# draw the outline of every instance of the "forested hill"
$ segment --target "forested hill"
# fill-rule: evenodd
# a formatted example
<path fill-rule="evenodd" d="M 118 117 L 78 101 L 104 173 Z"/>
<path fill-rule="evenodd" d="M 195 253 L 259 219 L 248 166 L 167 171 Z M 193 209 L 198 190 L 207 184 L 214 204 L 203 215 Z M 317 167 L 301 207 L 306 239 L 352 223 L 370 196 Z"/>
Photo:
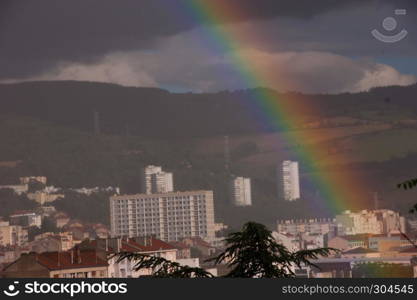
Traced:
<path fill-rule="evenodd" d="M 100 126 L 103 133 L 126 134 L 153 137 L 185 137 L 208 136 L 223 134 L 250 133 L 268 129 L 259 121 L 257 107 L 254 103 L 252 90 L 198 94 L 193 93 L 175 94 L 158 88 L 144 88 L 124 87 L 112 84 L 69 81 L 59 81 L 55 82 L 32 82 L 0 85 L 0 94 L 1 114 L 11 114 L 31 117 L 45 121 L 91 132 L 94 124 L 93 117 L 94 111 L 99 112 Z M 406 87 L 391 87 L 375 89 L 367 93 L 331 95 L 307 95 L 297 94 L 297 98 L 277 94 L 279 101 L 290 101 L 295 98 L 303 105 L 313 106 L 318 108 L 314 116 L 306 116 L 305 122 L 314 122 L 319 118 L 340 116 L 356 118 L 362 118 L 364 112 L 370 112 L 368 116 L 386 111 L 395 112 L 400 111 L 417 112 L 417 102 L 414 97 L 417 93 L 417 85 Z"/>

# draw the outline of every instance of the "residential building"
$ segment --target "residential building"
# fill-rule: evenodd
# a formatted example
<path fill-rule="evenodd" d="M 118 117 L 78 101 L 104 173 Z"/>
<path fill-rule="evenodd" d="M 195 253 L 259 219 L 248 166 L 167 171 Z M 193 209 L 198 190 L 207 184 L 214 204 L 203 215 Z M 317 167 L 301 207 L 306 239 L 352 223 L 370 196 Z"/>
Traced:
<path fill-rule="evenodd" d="M 55 222 L 55 224 L 57 228 L 61 228 L 65 226 L 70 220 L 69 216 L 66 214 L 62 212 L 58 212 L 52 216 Z"/>
<path fill-rule="evenodd" d="M 8 245 L 15 246 L 13 245 L 19 246 L 24 245 L 28 240 L 28 233 L 26 229 L 25 230 L 22 226 L 16 225 L 10 225 L 9 222 L 1 222 L 0 225 L 0 246 L 10 246 Z"/>
<path fill-rule="evenodd" d="M 106 260 L 99 257 L 95 251 L 87 250 L 81 251 L 78 249 L 71 249 L 73 250 L 62 252 L 52 252 L 36 253 L 32 252 L 27 254 L 23 254 L 19 259 L 6 267 L 3 271 L 3 276 L 6 278 L 67 278 L 108 278 L 108 264 Z"/>
<path fill-rule="evenodd" d="M 382 253 L 395 251 L 397 249 L 406 248 L 412 245 L 408 239 L 404 236 L 403 235 L 398 233 L 399 234 L 378 235 L 374 235 L 369 237 L 369 248 L 378 251 Z"/>
<path fill-rule="evenodd" d="M 39 228 L 41 227 L 42 223 L 42 216 L 32 211 L 19 211 L 9 216 L 11 225 L 19 225 L 23 227 L 28 227 L 35 226 Z"/>
<path fill-rule="evenodd" d="M 146 194 L 163 193 L 174 192 L 173 175 L 174 174 L 162 171 L 162 167 L 150 165 L 145 167 L 142 171 L 142 192 Z"/>
<path fill-rule="evenodd" d="M 85 250 L 96 251 L 97 255 L 103 259 L 107 259 L 109 264 L 108 271 L 109 278 L 133 278 L 152 275 L 154 271 L 153 269 L 147 269 L 135 270 L 135 262 L 125 259 L 119 262 L 117 257 L 113 255 L 121 252 L 128 252 L 160 257 L 175 262 L 177 261 L 177 251 L 174 246 L 161 240 L 151 237 L 135 237 L 133 238 L 112 238 L 106 239 L 86 240 L 81 243 L 78 247 Z"/>
<path fill-rule="evenodd" d="M 28 184 L 23 184 L 21 185 L 0 185 L 0 189 L 10 189 L 14 191 L 15 193 L 19 195 L 24 194 L 28 192 L 29 188 Z"/>
<path fill-rule="evenodd" d="M 37 192 L 27 194 L 27 198 L 38 203 L 38 204 L 42 205 L 53 202 L 59 198 L 63 198 L 66 196 L 63 194 L 52 194 L 42 191 L 35 191 Z"/>
<path fill-rule="evenodd" d="M 177 250 L 177 259 L 186 259 L 191 258 L 191 246 L 185 244 L 185 243 L 178 241 L 169 241 L 171 242 L 167 242 L 171 245 Z"/>
<path fill-rule="evenodd" d="M 230 194 L 232 201 L 235 206 L 251 206 L 252 204 L 251 189 L 251 182 L 250 178 L 240 177 L 236 177 L 231 180 L 230 185 Z"/>
<path fill-rule="evenodd" d="M 24 253 L 28 253 L 29 249 L 25 246 L 9 246 L 3 247 L 4 246 L 0 247 L 0 264 L 7 264 L 11 263 L 16 260 Z"/>
<path fill-rule="evenodd" d="M 325 218 L 318 218 L 314 219 L 301 219 L 279 220 L 277 223 L 277 233 L 288 233 L 294 235 L 300 234 L 301 233 L 305 233 L 323 235 L 328 234 L 330 238 L 337 235 L 337 225 L 335 219 Z"/>
<path fill-rule="evenodd" d="M 277 242 L 283 245 L 291 251 L 297 251 L 307 249 L 313 249 L 322 248 L 327 246 L 327 234 L 324 235 L 320 234 L 300 233 L 296 235 L 291 234 L 287 233 L 283 233 L 273 232 L 273 236 Z"/>
<path fill-rule="evenodd" d="M 379 252 L 368 248 L 361 247 L 358 247 L 350 249 L 342 252 L 341 257 L 344 258 L 365 258 L 376 257 L 374 258 L 380 257 L 380 253 Z"/>
<path fill-rule="evenodd" d="M 152 235 L 165 241 L 177 241 L 186 237 L 200 237 L 210 241 L 215 237 L 214 230 L 214 214 L 213 191 L 188 191 L 186 192 L 176 192 L 153 194 L 117 195 L 110 197 L 110 215 L 111 233 L 113 237 L 124 236 L 134 237 L 135 236 L 148 236 Z"/>
<path fill-rule="evenodd" d="M 182 242 L 183 243 L 188 246 L 197 250 L 200 255 L 197 256 L 201 257 L 209 257 L 213 255 L 215 253 L 217 249 L 209 243 L 201 238 L 202 237 L 189 237 L 183 239 Z"/>
<path fill-rule="evenodd" d="M 43 184 L 46 185 L 47 181 L 47 177 L 43 176 L 30 176 L 26 177 L 20 177 L 19 179 L 21 184 L 28 184 L 32 182 L 38 182 Z"/>
<path fill-rule="evenodd" d="M 67 251 L 74 247 L 79 241 L 74 240 L 72 233 L 68 232 L 62 232 L 57 234 L 49 232 L 38 235 L 34 237 L 34 241 L 30 242 L 28 245 L 31 251 L 39 253 L 46 252 L 63 251 Z"/>
<path fill-rule="evenodd" d="M 311 278 L 352 278 L 352 269 L 350 261 L 338 261 L 322 260 L 319 262 L 314 262 L 314 266 L 311 268 L 310 275 Z"/>
<path fill-rule="evenodd" d="M 36 212 L 42 216 L 43 217 L 50 217 L 56 213 L 56 210 L 54 206 L 40 206 L 36 208 Z"/>
<path fill-rule="evenodd" d="M 77 188 L 72 188 L 69 190 L 76 192 L 80 194 L 89 195 L 91 195 L 97 193 L 104 192 L 109 193 L 120 194 L 120 188 L 118 187 L 109 186 L 107 187 L 95 187 L 89 188 L 85 187 Z"/>
<path fill-rule="evenodd" d="M 355 213 L 348 210 L 336 216 L 336 223 L 338 223 L 339 230 L 339 234 L 345 235 L 366 234 L 388 234 L 393 231 L 399 232 L 397 231 L 406 232 L 405 219 L 399 215 L 399 213 L 386 209 L 381 209 L 377 210 L 364 210 Z"/>
<path fill-rule="evenodd" d="M 328 247 L 334 248 L 343 251 L 354 248 L 360 247 L 365 248 L 369 248 L 369 241 L 370 235 L 366 234 L 357 234 L 359 235 L 354 235 L 338 236 L 334 237 L 328 241 Z"/>
<path fill-rule="evenodd" d="M 298 161 L 293 161 L 287 160 L 283 161 L 281 170 L 282 174 L 282 182 L 279 184 L 282 185 L 284 200 L 289 201 L 294 201 L 300 198 L 300 189 L 299 174 L 299 170 Z"/>

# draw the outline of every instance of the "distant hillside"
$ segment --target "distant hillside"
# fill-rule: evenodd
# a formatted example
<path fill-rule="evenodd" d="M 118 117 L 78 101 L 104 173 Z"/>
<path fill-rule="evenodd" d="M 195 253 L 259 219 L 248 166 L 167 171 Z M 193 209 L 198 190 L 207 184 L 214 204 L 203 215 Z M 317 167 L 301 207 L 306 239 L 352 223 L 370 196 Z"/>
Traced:
<path fill-rule="evenodd" d="M 139 170 L 145 164 L 157 164 L 174 173 L 175 186 L 177 190 L 209 189 L 214 191 L 217 221 L 223 221 L 236 228 L 249 219 L 273 226 L 277 218 L 330 216 L 319 205 L 322 201 L 314 186 L 309 185 L 309 175 L 301 165 L 303 199 L 294 204 L 277 199 L 276 164 L 293 153 L 291 146 L 283 142 L 282 133 L 270 133 L 268 128 L 259 123 L 252 109 L 251 90 L 208 94 L 173 94 L 163 90 L 150 88 L 130 88 L 107 84 L 79 82 L 36 82 L 0 86 L 0 184 L 13 184 L 20 176 L 43 175 L 48 177 L 49 184 L 63 187 L 98 186 L 118 185 L 124 193 L 139 192 Z M 331 156 L 353 157 L 347 163 L 353 165 L 327 166 L 326 171 L 331 173 L 346 169 L 370 179 L 368 203 L 364 200 L 364 208 L 373 204 L 372 192 L 376 191 L 380 194 L 382 207 L 393 208 L 405 212 L 414 204 L 417 191 L 405 193 L 396 188 L 396 183 L 416 175 L 412 168 L 417 162 L 416 130 L 417 110 L 417 85 L 408 87 L 395 87 L 375 89 L 368 93 L 333 95 L 296 95 L 303 105 L 315 106 L 317 110 L 314 116 L 308 116 L 301 125 L 310 126 L 315 135 L 306 133 L 304 143 L 317 144 Z M 233 208 L 228 195 L 228 178 L 224 171 L 223 134 L 230 135 L 231 170 L 237 174 L 252 177 L 253 208 Z M 100 112 L 102 135 L 93 135 L 93 110 Z M 104 216 L 107 210 L 102 207 L 96 213 Z"/>
<path fill-rule="evenodd" d="M 0 85 L 0 94 L 1 114 L 12 114 L 26 116 L 91 132 L 93 128 L 93 110 L 99 113 L 101 130 L 106 133 L 135 135 L 151 137 L 187 137 L 210 136 L 226 134 L 245 134 L 268 130 L 265 124 L 261 124 L 254 111 L 252 90 L 199 94 L 173 94 L 161 89 L 124 87 L 112 84 L 66 81 L 58 82 L 32 82 L 16 84 Z M 368 93 L 332 95 L 297 95 L 297 100 L 303 105 L 318 107 L 316 115 L 306 116 L 305 122 L 314 122 L 326 117 L 349 117 L 370 120 L 390 120 L 413 118 L 417 111 L 417 102 L 414 97 L 417 93 L 417 85 L 406 87 L 391 87 L 375 89 Z M 289 101 L 287 96 L 277 96 L 282 101 Z"/>

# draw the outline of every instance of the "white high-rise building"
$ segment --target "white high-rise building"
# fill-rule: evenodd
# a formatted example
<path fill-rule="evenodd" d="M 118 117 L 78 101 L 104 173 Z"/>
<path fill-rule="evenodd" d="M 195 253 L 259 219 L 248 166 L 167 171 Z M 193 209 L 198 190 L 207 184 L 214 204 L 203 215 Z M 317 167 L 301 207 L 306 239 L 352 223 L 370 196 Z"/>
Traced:
<path fill-rule="evenodd" d="M 287 160 L 282 162 L 282 184 L 284 199 L 287 201 L 294 201 L 300 198 L 300 191 L 299 174 L 298 161 L 293 161 Z"/>
<path fill-rule="evenodd" d="M 174 190 L 173 181 L 173 173 L 164 172 L 160 166 L 149 165 L 144 168 L 142 172 L 142 192 L 147 194 L 172 192 Z"/>
<path fill-rule="evenodd" d="M 187 192 L 176 192 L 153 194 L 117 195 L 110 197 L 111 233 L 113 237 L 126 236 L 132 237 L 153 235 L 158 238 L 167 241 L 176 241 L 188 237 L 200 237 L 208 241 L 212 241 L 215 237 L 214 224 L 214 214 L 213 191 L 189 191 Z"/>
<path fill-rule="evenodd" d="M 230 188 L 230 190 L 233 203 L 237 206 L 248 206 L 252 205 L 251 192 L 251 182 L 250 178 L 238 177 L 231 179 Z"/>

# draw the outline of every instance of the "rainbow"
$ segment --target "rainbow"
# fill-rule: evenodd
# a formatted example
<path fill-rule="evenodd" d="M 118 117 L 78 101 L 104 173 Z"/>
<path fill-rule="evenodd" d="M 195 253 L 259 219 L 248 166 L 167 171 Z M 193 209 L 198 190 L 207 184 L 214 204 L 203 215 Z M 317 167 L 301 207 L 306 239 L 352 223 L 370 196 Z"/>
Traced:
<path fill-rule="evenodd" d="M 323 165 L 336 164 L 343 164 L 344 160 L 339 155 L 337 159 L 328 157 L 327 150 L 317 144 L 306 142 L 316 138 L 323 138 L 323 130 L 296 130 L 295 127 L 309 114 L 313 114 L 316 110 L 311 101 L 307 107 L 305 101 L 298 101 L 296 93 L 287 93 L 285 98 L 272 90 L 264 88 L 253 89 L 252 110 L 257 111 L 268 124 L 283 134 L 285 139 L 293 148 L 297 158 L 310 175 L 313 183 L 325 200 L 323 206 L 333 213 L 348 209 L 355 210 L 363 208 L 359 194 L 364 195 L 366 187 L 360 179 L 348 172 L 325 172 Z M 218 25 L 245 15 L 243 10 L 239 7 L 226 0 L 187 0 L 186 8 L 190 16 L 202 26 L 207 33 L 207 39 L 224 55 L 231 58 L 232 64 L 239 79 L 248 87 L 267 87 L 271 80 L 271 76 L 278 76 L 274 72 L 248 58 L 243 50 L 250 48 L 250 41 L 258 38 L 251 33 L 235 30 L 228 30 L 226 26 Z M 284 88 L 287 83 L 283 82 L 280 88 Z"/>

